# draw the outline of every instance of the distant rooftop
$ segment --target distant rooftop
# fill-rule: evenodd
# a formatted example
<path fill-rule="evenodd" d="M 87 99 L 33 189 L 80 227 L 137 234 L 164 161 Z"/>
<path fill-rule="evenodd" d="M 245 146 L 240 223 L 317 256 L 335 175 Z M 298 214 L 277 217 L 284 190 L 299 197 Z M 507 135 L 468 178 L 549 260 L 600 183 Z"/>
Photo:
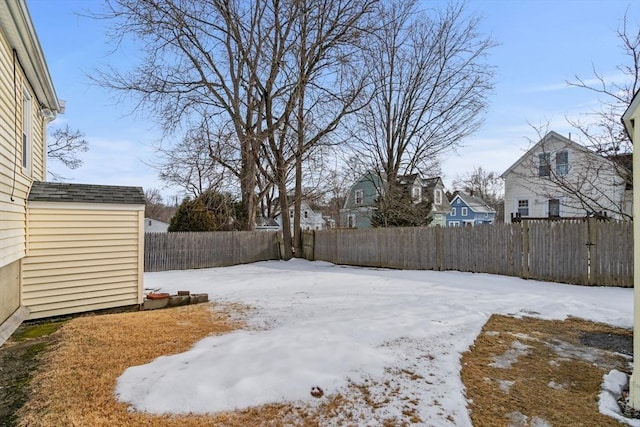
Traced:
<path fill-rule="evenodd" d="M 144 194 L 141 187 L 116 186 L 102 185 L 49 182 L 43 182 L 35 181 L 32 186 L 28 198 L 29 201 L 65 202 L 82 203 L 128 204 L 135 204 L 139 205 L 145 203 Z"/>

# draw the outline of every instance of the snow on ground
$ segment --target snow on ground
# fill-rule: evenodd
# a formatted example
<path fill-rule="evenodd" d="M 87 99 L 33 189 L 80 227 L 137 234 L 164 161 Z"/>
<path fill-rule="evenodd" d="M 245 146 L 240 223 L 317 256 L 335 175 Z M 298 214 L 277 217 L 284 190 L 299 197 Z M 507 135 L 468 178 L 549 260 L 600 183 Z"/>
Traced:
<path fill-rule="evenodd" d="M 249 328 L 224 335 L 205 338 L 184 354 L 161 357 L 146 365 L 129 368 L 118 380 L 116 392 L 120 400 L 131 404 L 133 409 L 155 413 L 207 413 L 289 401 L 320 402 L 309 394 L 312 386 L 319 386 L 328 394 L 345 391 L 349 383 L 370 385 L 371 400 L 386 401 L 383 405 L 357 405 L 351 411 L 373 426 L 388 418 L 403 419 L 403 411 L 414 411 L 426 425 L 471 426 L 460 376 L 460 356 L 472 343 L 491 314 L 532 315 L 547 319 L 563 319 L 570 315 L 624 327 L 632 327 L 633 289 L 588 287 L 524 280 L 511 277 L 455 272 L 411 271 L 373 269 L 339 266 L 327 263 L 293 260 L 265 262 L 231 267 L 145 274 L 145 286 L 173 293 L 180 290 L 209 294 L 210 300 L 227 303 L 238 302 L 255 307 Z"/>

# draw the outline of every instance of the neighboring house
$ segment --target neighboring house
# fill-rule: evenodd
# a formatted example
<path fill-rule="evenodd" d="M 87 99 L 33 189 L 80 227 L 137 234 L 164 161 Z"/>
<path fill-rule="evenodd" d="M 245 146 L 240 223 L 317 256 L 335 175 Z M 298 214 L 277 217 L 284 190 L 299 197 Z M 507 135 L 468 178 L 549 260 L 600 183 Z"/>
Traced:
<path fill-rule="evenodd" d="M 24 0 L 0 0 L 0 105 L 0 346 L 23 320 L 142 303 L 142 296 L 144 196 L 140 187 L 83 186 L 79 184 L 46 183 L 46 125 L 64 110 L 62 102 L 58 100 L 45 59 Z"/>
<path fill-rule="evenodd" d="M 145 233 L 158 232 L 167 232 L 169 225 L 170 224 L 150 218 L 144 217 L 144 229 Z"/>
<path fill-rule="evenodd" d="M 495 222 L 496 211 L 488 205 L 485 201 L 480 198 L 475 196 L 457 193 L 451 201 L 451 210 L 447 217 L 447 226 L 458 226 L 492 224 Z"/>
<path fill-rule="evenodd" d="M 324 230 L 326 227 L 326 223 L 321 213 L 315 212 L 305 200 L 302 200 L 300 210 L 300 228 L 303 230 Z M 293 233 L 294 221 L 294 204 L 291 202 L 288 212 L 290 223 L 291 232 Z M 274 218 L 281 230 L 282 224 L 282 217 L 279 212 Z"/>
<path fill-rule="evenodd" d="M 376 200 L 383 191 L 386 184 L 385 180 L 374 172 L 370 171 L 362 176 L 350 189 L 345 201 L 344 207 L 340 212 L 342 226 L 348 228 L 371 228 L 371 219 L 376 210 Z M 398 177 L 399 182 L 411 196 L 414 201 L 419 202 L 426 198 L 431 201 L 432 205 L 431 215 L 432 219 L 430 226 L 439 225 L 443 227 L 446 223 L 446 216 L 450 209 L 450 205 L 444 192 L 444 185 L 441 177 L 423 178 L 416 174 L 412 174 Z"/>
<path fill-rule="evenodd" d="M 631 215 L 631 190 L 620 174 L 620 164 L 589 150 L 583 146 L 555 132 L 551 131 L 501 175 L 505 182 L 505 222 L 511 222 L 511 217 L 520 216 L 524 218 L 573 217 L 584 217 L 588 215 L 601 213 L 614 218 L 620 218 L 626 214 Z"/>
<path fill-rule="evenodd" d="M 412 187 L 412 191 L 415 191 L 416 185 L 422 185 L 422 189 L 421 192 L 423 197 L 429 197 L 432 204 L 432 220 L 428 226 L 446 226 L 446 215 L 450 212 L 451 206 L 445 194 L 444 185 L 442 179 L 439 177 L 433 177 L 431 178 L 423 178 Z"/>
<path fill-rule="evenodd" d="M 379 174 L 372 171 L 368 171 L 357 180 L 351 187 L 346 197 L 343 209 L 340 210 L 340 225 L 345 228 L 367 228 L 371 227 L 371 220 L 376 210 L 376 200 L 383 191 L 384 181 Z"/>

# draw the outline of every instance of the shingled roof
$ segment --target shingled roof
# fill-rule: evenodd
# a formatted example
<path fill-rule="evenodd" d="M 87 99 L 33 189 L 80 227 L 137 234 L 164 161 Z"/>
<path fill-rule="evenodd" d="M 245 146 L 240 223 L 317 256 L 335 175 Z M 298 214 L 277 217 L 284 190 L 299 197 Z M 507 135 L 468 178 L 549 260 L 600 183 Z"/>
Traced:
<path fill-rule="evenodd" d="M 35 181 L 32 186 L 28 198 L 29 201 L 63 202 L 82 203 L 128 204 L 134 204 L 139 205 L 145 203 L 144 194 L 141 187 L 116 186 L 85 184 L 50 182 L 43 182 Z"/>

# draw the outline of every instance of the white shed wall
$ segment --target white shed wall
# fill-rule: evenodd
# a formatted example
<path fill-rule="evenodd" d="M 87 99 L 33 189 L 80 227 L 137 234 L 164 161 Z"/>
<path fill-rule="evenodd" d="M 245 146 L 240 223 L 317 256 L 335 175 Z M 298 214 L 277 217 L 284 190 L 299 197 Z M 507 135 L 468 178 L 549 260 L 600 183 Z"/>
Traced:
<path fill-rule="evenodd" d="M 28 319 L 34 319 L 142 303 L 143 275 L 144 229 L 143 222 L 144 206 L 130 205 L 111 205 L 37 202 L 29 205 L 27 212 L 27 257 L 23 260 L 22 277 L 22 304 L 32 310 Z"/>

